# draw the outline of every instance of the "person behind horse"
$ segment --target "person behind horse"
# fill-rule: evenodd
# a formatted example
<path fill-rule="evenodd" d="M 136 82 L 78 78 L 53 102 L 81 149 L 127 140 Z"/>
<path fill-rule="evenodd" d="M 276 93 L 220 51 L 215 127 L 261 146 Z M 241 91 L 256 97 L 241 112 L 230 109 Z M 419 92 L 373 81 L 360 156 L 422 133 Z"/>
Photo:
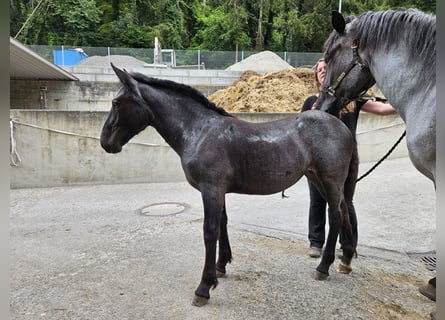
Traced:
<path fill-rule="evenodd" d="M 308 238 L 310 243 L 308 254 L 310 257 L 317 258 L 321 256 L 323 246 L 325 242 L 326 206 L 326 201 L 321 195 L 315 186 L 308 180 L 310 197 Z M 355 139 L 358 118 L 360 111 L 364 111 L 370 113 L 378 115 L 389 115 L 397 113 L 395 109 L 389 104 L 371 100 L 357 100 L 349 104 L 340 112 L 339 117 L 347 126 Z M 315 90 L 315 94 L 306 99 L 302 107 L 301 112 L 316 109 L 316 102 L 320 89 L 325 77 L 327 64 L 322 57 L 315 65 L 315 79 L 314 84 Z M 356 245 L 358 236 L 357 231 L 353 229 L 354 245 Z M 347 209 L 355 211 L 352 201 L 349 201 Z"/>

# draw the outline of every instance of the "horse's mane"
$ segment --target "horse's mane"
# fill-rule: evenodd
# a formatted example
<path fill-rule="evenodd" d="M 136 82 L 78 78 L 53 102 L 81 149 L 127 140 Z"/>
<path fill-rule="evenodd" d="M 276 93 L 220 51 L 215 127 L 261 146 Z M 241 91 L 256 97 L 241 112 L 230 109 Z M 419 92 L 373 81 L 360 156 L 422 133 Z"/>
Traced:
<path fill-rule="evenodd" d="M 391 10 L 375 12 L 369 11 L 360 15 L 357 24 L 351 28 L 354 38 L 359 40 L 359 47 L 371 50 L 380 49 L 387 49 L 400 44 L 404 43 L 408 49 L 409 59 L 415 61 L 421 59 L 425 72 L 429 76 L 435 76 L 436 64 L 436 17 L 432 15 L 422 12 L 416 9 L 408 9 L 406 10 Z"/>
<path fill-rule="evenodd" d="M 132 72 L 131 74 L 133 78 L 139 82 L 146 84 L 153 87 L 171 90 L 179 93 L 182 95 L 190 97 L 204 106 L 208 109 L 212 110 L 223 116 L 227 116 L 234 117 L 227 112 L 222 108 L 217 106 L 213 103 L 208 100 L 201 92 L 194 88 L 190 86 L 172 81 L 150 77 L 140 73 Z"/>

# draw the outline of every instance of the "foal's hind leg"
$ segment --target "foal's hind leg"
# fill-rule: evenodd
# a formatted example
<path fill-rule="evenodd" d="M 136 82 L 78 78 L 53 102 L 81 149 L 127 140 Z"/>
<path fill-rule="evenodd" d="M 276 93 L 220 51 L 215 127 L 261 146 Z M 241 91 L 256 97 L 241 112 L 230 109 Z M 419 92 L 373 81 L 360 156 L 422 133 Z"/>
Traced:
<path fill-rule="evenodd" d="M 226 273 L 226 264 L 232 262 L 232 256 L 231 249 L 228 236 L 227 227 L 227 221 L 228 221 L 225 204 L 222 213 L 220 225 L 219 248 L 218 260 L 216 264 L 216 273 L 217 277 L 224 277 Z"/>
<path fill-rule="evenodd" d="M 325 247 L 320 264 L 316 267 L 315 278 L 317 280 L 325 280 L 329 275 L 329 269 L 335 258 L 335 248 L 339 233 L 342 224 L 343 214 L 347 212 L 347 207 L 345 201 L 344 202 L 343 188 L 338 188 L 338 184 L 333 181 L 324 181 L 318 188 L 328 203 L 329 225 L 329 230 Z"/>
<path fill-rule="evenodd" d="M 353 201 L 358 173 L 359 166 L 358 153 L 356 144 L 355 143 L 349 167 L 348 174 L 344 187 L 344 195 L 347 205 L 348 213 L 345 217 L 345 221 L 343 221 L 340 241 L 342 245 L 343 253 L 340 264 L 337 271 L 343 273 L 349 273 L 352 271 L 351 264 L 352 257 L 356 252 L 358 237 L 358 226 L 356 212 L 353 203 Z"/>
<path fill-rule="evenodd" d="M 356 252 L 357 242 L 357 220 L 356 216 L 355 209 L 351 201 L 348 205 L 348 214 L 346 215 L 341 227 L 341 234 L 340 239 L 343 252 L 340 263 L 337 269 L 337 271 L 341 273 L 348 274 L 352 271 L 351 263 L 353 256 Z"/>
<path fill-rule="evenodd" d="M 204 210 L 204 224 L 203 229 L 204 233 L 205 253 L 205 262 L 200 284 L 195 291 L 195 295 L 192 304 L 196 306 L 202 306 L 206 304 L 210 297 L 209 291 L 211 287 L 216 288 L 218 282 L 216 274 L 216 246 L 220 233 L 220 224 L 222 213 L 224 206 L 224 194 L 215 190 L 213 192 L 209 190 L 204 190 L 202 194 Z"/>

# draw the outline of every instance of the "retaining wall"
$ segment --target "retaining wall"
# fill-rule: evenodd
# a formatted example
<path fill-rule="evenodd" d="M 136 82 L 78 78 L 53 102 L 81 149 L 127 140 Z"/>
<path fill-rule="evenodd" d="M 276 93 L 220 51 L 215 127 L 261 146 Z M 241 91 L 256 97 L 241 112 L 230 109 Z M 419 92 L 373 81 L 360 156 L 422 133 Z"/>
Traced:
<path fill-rule="evenodd" d="M 10 105 L 12 109 L 27 109 L 66 110 L 97 111 L 108 111 L 111 107 L 110 102 L 115 95 L 119 85 L 118 79 L 110 67 L 62 67 L 76 76 L 80 80 L 78 81 L 10 80 Z M 128 71 L 140 72 L 149 76 L 173 81 L 193 86 L 207 96 L 230 85 L 239 78 L 241 71 L 211 70 L 189 70 L 150 68 L 128 68 Z"/>
<path fill-rule="evenodd" d="M 9 114 L 14 121 L 14 133 L 12 143 L 21 160 L 18 166 L 10 165 L 10 183 L 12 188 L 96 184 L 122 183 L 165 182 L 183 181 L 185 179 L 178 155 L 168 146 L 154 129 L 149 127 L 131 140 L 119 154 L 108 154 L 102 149 L 98 138 L 104 121 L 107 115 L 106 111 L 77 111 L 17 110 L 12 109 Z M 381 117 L 362 112 L 359 121 L 357 137 L 361 162 L 376 161 L 387 152 L 404 130 L 404 125 L 398 115 Z M 240 118 L 248 121 L 261 122 L 286 117 L 292 115 L 288 113 L 256 113 L 252 114 L 234 114 Z M 404 140 L 395 150 L 389 158 L 407 157 L 406 144 Z"/>

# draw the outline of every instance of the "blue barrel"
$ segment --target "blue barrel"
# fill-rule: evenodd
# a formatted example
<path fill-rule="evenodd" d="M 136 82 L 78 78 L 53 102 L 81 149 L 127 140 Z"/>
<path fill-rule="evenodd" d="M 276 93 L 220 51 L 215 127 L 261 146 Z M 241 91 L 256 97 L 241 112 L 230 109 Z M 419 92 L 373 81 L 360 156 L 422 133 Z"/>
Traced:
<path fill-rule="evenodd" d="M 54 57 L 54 63 L 59 66 L 71 66 L 76 64 L 87 57 L 87 55 L 80 49 L 64 49 L 62 50 L 55 50 L 53 51 Z"/>

